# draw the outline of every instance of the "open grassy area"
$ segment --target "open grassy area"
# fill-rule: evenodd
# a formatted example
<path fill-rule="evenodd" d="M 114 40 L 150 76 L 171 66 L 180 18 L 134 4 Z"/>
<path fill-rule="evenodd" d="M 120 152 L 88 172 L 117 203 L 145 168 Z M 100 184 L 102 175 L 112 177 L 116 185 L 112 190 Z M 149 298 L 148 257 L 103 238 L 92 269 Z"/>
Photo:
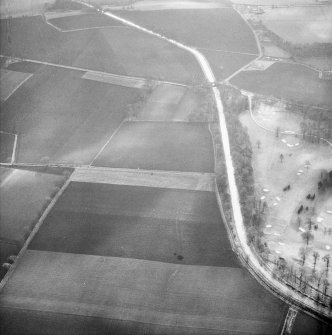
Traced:
<path fill-rule="evenodd" d="M 314 241 L 309 245 L 310 250 L 303 268 L 309 276 L 312 271 L 313 265 L 312 251 L 318 251 L 322 258 L 326 254 L 332 255 L 330 236 L 324 231 L 324 227 L 331 228 L 331 219 L 327 213 L 328 193 L 324 198 L 317 189 L 317 185 L 322 169 L 331 170 L 332 147 L 321 144 L 314 144 L 306 142 L 300 137 L 282 134 L 277 137 L 275 129 L 279 126 L 279 131 L 290 131 L 299 132 L 301 117 L 295 114 L 283 112 L 279 110 L 262 104 L 254 113 L 255 120 L 262 126 L 272 131 L 268 131 L 255 124 L 248 113 L 240 115 L 242 124 L 247 127 L 253 149 L 253 165 L 256 190 L 256 196 L 266 202 L 268 207 L 266 221 L 264 229 L 264 237 L 272 253 L 271 258 L 282 256 L 297 271 L 301 265 L 299 250 L 305 245 L 301 232 L 308 230 L 306 216 L 309 214 L 314 226 L 317 222 L 317 229 L 313 229 Z M 325 263 L 319 259 L 316 266 L 316 271 L 320 271 L 326 268 Z M 300 215 L 296 214 L 301 205 L 309 208 Z M 305 199 L 308 194 L 315 194 L 315 201 Z M 289 191 L 282 191 L 287 185 L 291 185 Z M 308 211 L 312 211 L 311 207 L 315 207 L 314 213 Z M 311 166 L 306 167 L 307 161 Z M 283 159 L 279 159 L 282 153 Z M 257 144 L 260 140 L 259 149 Z M 321 214 L 322 218 L 318 220 Z"/>
<path fill-rule="evenodd" d="M 151 11 L 117 11 L 116 14 L 131 20 L 136 23 L 149 28 L 191 46 L 234 51 L 257 53 L 256 43 L 252 32 L 237 12 L 231 8 L 223 8 L 225 9 L 175 10 Z"/>
<path fill-rule="evenodd" d="M 42 226 L 29 248 L 39 250 L 143 259 L 173 263 L 197 265 L 237 267 L 240 266 L 231 250 L 226 231 L 220 216 L 214 193 L 208 192 L 99 184 L 77 183 L 72 183 L 55 207 Z"/>
<path fill-rule="evenodd" d="M 332 102 L 332 96 L 330 93 L 332 90 L 332 81 L 319 79 L 317 72 L 300 65 L 281 63 L 276 63 L 264 71 L 254 71 L 242 72 L 232 79 L 231 83 L 242 89 L 265 95 L 270 95 L 288 100 L 293 100 L 311 105 L 316 105 L 331 106 Z"/>
<path fill-rule="evenodd" d="M 124 26 L 120 22 L 113 19 L 104 15 L 95 13 L 91 13 L 87 14 L 77 15 L 61 17 L 50 19 L 47 21 L 64 31 L 68 30 L 72 30 L 88 28 L 94 27 L 113 26 Z"/>
<path fill-rule="evenodd" d="M 17 156 L 17 162 L 38 162 L 47 156 L 51 162 L 58 161 L 81 163 L 89 163 L 124 118 L 126 114 L 126 106 L 135 100 L 138 90 L 81 79 L 83 72 L 66 70 L 53 67 L 43 67 L 11 97 L 2 105 L 1 116 L 1 125 L 3 129 L 15 129 L 19 134 L 19 142 Z"/>
<path fill-rule="evenodd" d="M 152 170 L 184 171 L 189 172 L 214 172 L 214 158 L 212 141 L 207 124 L 202 123 L 172 123 L 150 122 L 125 122 L 118 131 L 95 162 L 94 165 L 99 166 L 125 168 L 136 168 Z"/>
<path fill-rule="evenodd" d="M 1 20 L 1 54 L 80 67 L 112 73 L 148 77 L 172 81 L 186 82 L 202 77 L 201 69 L 192 55 L 162 40 L 132 29 L 114 28 L 95 29 L 65 33 L 60 32 L 44 22 L 41 17 L 26 17 L 28 18 L 12 19 L 10 25 L 10 34 L 7 20 Z"/>
<path fill-rule="evenodd" d="M 1 294 L 0 306 L 4 313 L 3 330 L 20 329 L 28 325 L 30 333 L 40 334 L 39 324 L 43 325 L 46 317 L 53 326 L 52 330 L 57 333 L 67 325 L 73 323 L 80 334 L 85 334 L 92 328 L 92 333 L 102 334 L 106 333 L 127 334 L 130 329 L 135 334 L 164 334 L 170 332 L 177 334 L 213 334 L 280 334 L 283 320 L 286 310 L 284 303 L 263 289 L 250 275 L 246 270 L 230 268 L 189 266 L 130 259 L 43 252 L 28 250 L 14 274 Z M 19 311 L 14 316 L 30 314 L 35 323 L 31 323 L 25 318 L 20 322 L 10 322 L 9 311 L 14 308 Z M 88 327 L 82 328 L 78 322 L 82 316 L 86 316 L 82 324 Z M 142 325 L 132 326 L 133 321 Z"/>

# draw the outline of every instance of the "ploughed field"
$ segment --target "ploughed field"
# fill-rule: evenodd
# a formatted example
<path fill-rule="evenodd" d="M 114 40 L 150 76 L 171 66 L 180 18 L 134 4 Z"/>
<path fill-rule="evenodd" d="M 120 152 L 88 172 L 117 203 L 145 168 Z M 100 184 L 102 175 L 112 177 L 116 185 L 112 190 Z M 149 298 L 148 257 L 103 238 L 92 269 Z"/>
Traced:
<path fill-rule="evenodd" d="M 0 296 L 1 326 L 4 334 L 20 333 L 23 328 L 26 334 L 42 334 L 49 331 L 50 323 L 57 333 L 102 334 L 203 334 L 275 334 L 280 333 L 287 308 L 281 301 L 266 291 L 239 263 L 231 248 L 225 227 L 213 192 L 82 183 L 72 182 L 55 206 L 38 232 Z"/>
<path fill-rule="evenodd" d="M 203 78 L 200 68 L 192 55 L 174 46 L 167 42 L 136 30 L 120 27 L 113 27 L 83 30 L 65 33 L 60 32 L 43 21 L 40 16 L 7 20 L 0 20 L 2 34 L 1 43 L 1 51 L 3 55 L 43 61 L 118 74 L 147 77 L 171 81 L 186 82 Z M 73 19 L 69 17 L 63 17 L 61 23 L 70 26 Z M 89 25 L 81 22 L 83 26 L 89 27 Z"/>
<path fill-rule="evenodd" d="M 173 122 L 124 122 L 94 163 L 95 166 L 157 170 L 196 172 L 214 172 L 214 159 L 212 139 L 207 124 L 203 123 Z"/>
<path fill-rule="evenodd" d="M 81 183 L 71 183 L 42 226 L 29 248 L 34 249 L 61 252 L 135 258 L 174 263 L 198 265 L 237 267 L 238 263 L 235 256 L 231 250 L 226 231 L 222 223 L 214 192 L 200 192 L 183 190 L 114 185 Z"/>
<path fill-rule="evenodd" d="M 242 72 L 236 76 L 230 82 L 242 89 L 261 94 L 268 95 L 272 95 L 276 97 L 300 102 L 311 105 L 320 105 L 329 107 L 332 103 L 332 98 L 331 94 L 332 88 L 332 82 L 329 80 L 320 80 L 317 72 L 300 65 L 281 63 L 275 63 L 266 70 L 264 71 L 248 71 Z"/>

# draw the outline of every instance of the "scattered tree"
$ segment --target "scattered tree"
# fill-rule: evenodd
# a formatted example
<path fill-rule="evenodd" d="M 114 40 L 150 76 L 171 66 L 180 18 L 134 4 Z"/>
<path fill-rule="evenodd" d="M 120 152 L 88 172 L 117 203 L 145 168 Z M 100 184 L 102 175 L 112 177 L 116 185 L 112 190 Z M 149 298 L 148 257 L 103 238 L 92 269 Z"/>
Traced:
<path fill-rule="evenodd" d="M 320 256 L 318 252 L 316 251 L 314 251 L 313 254 L 314 261 L 314 265 L 313 272 L 315 272 L 315 269 L 317 261 L 318 260 Z"/>

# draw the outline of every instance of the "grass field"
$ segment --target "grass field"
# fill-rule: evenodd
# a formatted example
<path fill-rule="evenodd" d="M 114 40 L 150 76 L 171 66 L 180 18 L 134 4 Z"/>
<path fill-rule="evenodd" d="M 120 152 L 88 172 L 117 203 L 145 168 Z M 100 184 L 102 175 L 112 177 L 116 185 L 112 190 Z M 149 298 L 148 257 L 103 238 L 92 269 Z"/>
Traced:
<path fill-rule="evenodd" d="M 238 13 L 231 8 L 223 8 L 225 9 L 177 10 L 150 11 L 117 11 L 116 14 L 131 20 L 136 23 L 162 33 L 168 37 L 173 38 L 190 46 L 197 47 L 254 53 L 258 52 L 253 34 L 249 28 Z"/>
<path fill-rule="evenodd" d="M 227 233 L 220 216 L 214 193 L 171 189 L 80 183 L 72 183 L 66 191 L 44 223 L 29 248 L 33 249 L 60 252 L 132 258 L 183 264 L 217 266 L 238 267 L 239 265 L 228 241 Z"/>
<path fill-rule="evenodd" d="M 81 79 L 83 72 L 73 71 L 51 67 L 43 67 L 10 98 L 2 105 L 1 116 L 1 125 L 3 129 L 15 129 L 19 134 L 19 141 L 17 157 L 18 162 L 38 162 L 45 157 L 49 157 L 50 161 L 60 161 L 80 163 L 89 163 L 98 151 L 115 130 L 126 115 L 126 106 L 134 100 L 138 90 Z"/>
<path fill-rule="evenodd" d="M 331 254 L 331 238 L 324 231 L 324 227 L 330 227 L 331 219 L 327 213 L 328 207 L 324 200 L 328 200 L 328 193 L 320 196 L 316 185 L 319 180 L 322 169 L 330 169 L 332 161 L 332 149 L 328 146 L 304 142 L 302 138 L 281 134 L 276 139 L 275 132 L 275 127 L 279 127 L 280 131 L 288 131 L 301 132 L 300 127 L 302 117 L 296 114 L 283 112 L 275 108 L 262 104 L 260 108 L 254 111 L 255 120 L 264 127 L 271 130 L 270 132 L 257 126 L 250 117 L 249 113 L 242 114 L 240 119 L 243 125 L 247 127 L 253 149 L 253 166 L 257 198 L 263 196 L 268 206 L 266 225 L 263 229 L 264 233 L 264 238 L 271 252 L 271 259 L 280 256 L 284 258 L 293 269 L 297 270 L 301 267 L 308 275 L 312 272 L 313 264 L 312 252 L 317 251 L 322 255 Z M 304 265 L 300 264 L 299 249 L 304 246 L 301 229 L 307 231 L 306 214 L 297 215 L 297 211 L 301 204 L 315 208 L 315 213 L 309 215 L 313 223 L 319 222 L 318 218 L 322 214 L 321 220 L 316 229 L 311 231 L 315 238 L 310 244 L 311 250 Z M 325 262 L 318 260 L 316 268 L 317 273 L 325 268 Z M 306 195 L 310 193 L 317 193 L 315 202 L 306 199 Z M 288 185 L 292 186 L 289 191 L 283 193 L 283 188 Z M 310 169 L 305 167 L 306 161 L 310 161 Z M 279 156 L 282 152 L 284 159 L 281 164 Z M 260 140 L 260 148 L 255 144 Z M 298 216 L 301 220 L 300 225 L 297 220 Z"/>
<path fill-rule="evenodd" d="M 185 82 L 190 81 L 194 78 L 202 79 L 202 72 L 194 57 L 185 51 L 175 47 L 165 41 L 131 29 L 113 28 L 95 29 L 65 33 L 61 33 L 46 23 L 39 17 L 27 17 L 29 18 L 12 19 L 9 33 L 7 20 L 1 20 L 1 50 L 2 54 L 80 67 L 118 74 L 125 74 L 174 81 Z"/>
<path fill-rule="evenodd" d="M 312 70 L 299 65 L 282 63 L 276 63 L 264 71 L 257 71 L 243 72 L 239 74 L 231 80 L 231 83 L 243 89 L 253 92 L 265 95 L 270 95 L 288 100 L 294 100 L 305 104 L 314 105 L 331 106 L 332 102 L 332 97 L 330 93 L 332 90 L 332 82 L 327 80 L 322 80 L 318 78 L 318 73 Z"/>
<path fill-rule="evenodd" d="M 14 145 L 15 137 L 13 134 L 11 134 L 0 132 L 0 162 L 5 163 L 11 162 Z"/>
<path fill-rule="evenodd" d="M 123 26 L 121 23 L 101 14 L 90 13 L 86 14 L 70 16 L 60 17 L 48 20 L 50 23 L 65 31 L 95 27 L 112 26 Z"/>
<path fill-rule="evenodd" d="M 207 125 L 198 123 L 172 123 L 150 122 L 125 122 L 106 147 L 97 159 L 93 165 L 98 166 L 128 168 L 136 168 L 152 170 L 184 171 L 189 172 L 214 172 L 214 158 L 212 141 Z"/>
<path fill-rule="evenodd" d="M 96 329 L 90 333 L 107 333 L 126 334 L 131 330 L 133 334 L 165 334 L 171 330 L 173 334 L 221 334 L 279 334 L 286 311 L 284 303 L 265 291 L 250 275 L 247 271 L 242 269 L 211 267 L 189 266 L 139 260 L 43 252 L 29 250 L 2 293 L 0 305 L 4 313 L 3 329 L 19 329 L 30 324 L 36 334 L 40 333 L 39 323 L 43 324 L 47 317 L 55 332 L 64 329 L 64 325 L 73 323 L 80 329 L 79 334 L 86 334 L 89 329 Z M 13 308 L 18 309 L 16 317 L 25 313 L 32 314 L 33 324 L 24 318 L 20 323 L 8 322 L 8 312 Z M 83 323 L 87 328 L 79 326 L 79 316 L 85 316 Z M 144 324 L 134 326 L 131 322 L 138 322 Z M 96 317 L 104 318 L 97 322 Z M 65 322 L 59 326 L 59 321 Z M 121 319 L 124 323 L 118 324 Z"/>

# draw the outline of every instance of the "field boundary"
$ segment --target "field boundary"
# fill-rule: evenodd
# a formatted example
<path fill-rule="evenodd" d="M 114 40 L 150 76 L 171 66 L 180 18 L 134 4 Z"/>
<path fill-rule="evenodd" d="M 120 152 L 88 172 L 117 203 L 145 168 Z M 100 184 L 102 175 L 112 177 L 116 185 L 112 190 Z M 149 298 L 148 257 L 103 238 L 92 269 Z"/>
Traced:
<path fill-rule="evenodd" d="M 4 101 L 7 101 L 18 89 L 34 75 L 32 72 L 30 75 L 29 75 L 14 88 L 7 96 L 0 100 Z"/>
<path fill-rule="evenodd" d="M 180 83 L 167 81 L 163 81 L 155 79 L 144 77 L 133 76 L 129 76 L 117 74 L 90 69 L 60 64 L 42 61 L 24 58 L 14 57 L 4 55 L 0 54 L 0 58 L 3 58 L 12 60 L 15 62 L 27 62 L 39 64 L 49 66 L 57 67 L 65 69 L 73 70 L 77 71 L 86 72 L 92 73 L 98 75 L 110 75 L 114 77 L 126 79 L 145 80 L 146 82 L 151 81 L 151 83 L 158 85 L 161 84 L 166 84 L 184 87 L 188 87 L 188 85 Z"/>
<path fill-rule="evenodd" d="M 8 271 L 5 275 L 0 283 L 0 292 L 1 292 L 8 281 L 13 274 L 21 259 L 24 255 L 30 243 L 40 228 L 43 223 L 45 219 L 52 209 L 58 200 L 70 183 L 71 182 L 70 177 L 69 177 L 58 192 L 54 197 L 45 210 L 34 227 L 32 231 L 27 239 L 24 244 L 17 256 L 14 263 L 13 263 Z"/>

